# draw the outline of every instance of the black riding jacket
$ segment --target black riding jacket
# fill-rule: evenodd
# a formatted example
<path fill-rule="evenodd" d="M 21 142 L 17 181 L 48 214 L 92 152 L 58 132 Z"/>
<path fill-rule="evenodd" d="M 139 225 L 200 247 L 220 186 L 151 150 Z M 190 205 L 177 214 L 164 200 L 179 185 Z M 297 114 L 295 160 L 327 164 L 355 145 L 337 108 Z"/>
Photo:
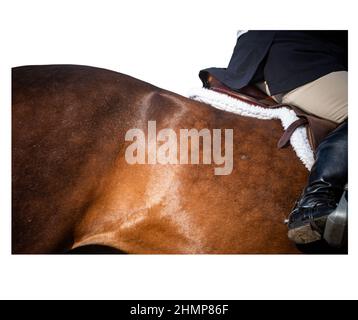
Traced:
<path fill-rule="evenodd" d="M 271 94 L 284 93 L 317 79 L 331 72 L 348 70 L 348 31 L 249 31 L 239 37 L 227 68 L 209 68 L 200 71 L 199 75 L 204 83 L 208 73 L 232 89 L 237 90 L 251 83 L 266 80 Z"/>

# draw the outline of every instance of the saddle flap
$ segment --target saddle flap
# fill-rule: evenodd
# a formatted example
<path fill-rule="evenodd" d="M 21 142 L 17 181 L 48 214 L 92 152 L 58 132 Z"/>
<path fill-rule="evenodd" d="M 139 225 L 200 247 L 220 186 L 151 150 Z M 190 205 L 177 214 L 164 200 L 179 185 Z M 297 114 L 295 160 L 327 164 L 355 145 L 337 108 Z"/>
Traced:
<path fill-rule="evenodd" d="M 307 134 L 310 144 L 314 152 L 318 146 L 325 137 L 337 127 L 337 124 L 332 121 L 325 119 L 323 119 L 308 113 L 295 106 L 290 106 L 295 112 L 298 117 L 306 119 Z"/>

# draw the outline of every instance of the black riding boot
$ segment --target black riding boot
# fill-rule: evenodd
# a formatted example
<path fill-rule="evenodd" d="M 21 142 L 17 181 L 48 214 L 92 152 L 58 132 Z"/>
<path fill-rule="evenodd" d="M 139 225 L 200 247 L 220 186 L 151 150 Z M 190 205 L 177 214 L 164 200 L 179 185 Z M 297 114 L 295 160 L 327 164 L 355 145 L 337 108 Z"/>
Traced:
<path fill-rule="evenodd" d="M 323 140 L 317 148 L 316 156 L 316 160 L 311 170 L 308 183 L 301 196 L 290 215 L 288 222 L 288 237 L 298 244 L 303 244 L 313 242 L 321 239 L 323 234 L 327 216 L 335 210 L 346 185 L 348 178 L 348 120 L 346 120 Z"/>

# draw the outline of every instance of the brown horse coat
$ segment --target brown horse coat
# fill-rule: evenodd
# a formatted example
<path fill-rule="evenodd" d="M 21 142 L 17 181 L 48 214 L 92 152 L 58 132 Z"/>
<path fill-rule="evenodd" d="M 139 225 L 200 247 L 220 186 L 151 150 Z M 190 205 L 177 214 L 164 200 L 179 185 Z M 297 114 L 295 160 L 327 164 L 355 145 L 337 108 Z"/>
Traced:
<path fill-rule="evenodd" d="M 278 121 L 248 118 L 217 110 L 205 104 L 194 101 L 122 74 L 93 67 L 62 65 L 17 67 L 13 69 L 12 88 L 13 92 L 12 127 L 12 232 L 14 253 L 60 253 L 85 245 L 104 245 L 130 253 L 294 253 L 299 251 L 287 238 L 287 228 L 283 223 L 305 183 L 307 172 L 290 147 L 280 151 L 275 146 L 283 131 Z M 125 132 L 132 128 L 146 129 L 149 120 L 157 120 L 157 129 L 172 128 L 177 132 L 182 128 L 234 129 L 234 171 L 228 176 L 214 176 L 214 165 L 129 165 L 124 158 L 125 147 L 130 143 L 124 141 Z"/>

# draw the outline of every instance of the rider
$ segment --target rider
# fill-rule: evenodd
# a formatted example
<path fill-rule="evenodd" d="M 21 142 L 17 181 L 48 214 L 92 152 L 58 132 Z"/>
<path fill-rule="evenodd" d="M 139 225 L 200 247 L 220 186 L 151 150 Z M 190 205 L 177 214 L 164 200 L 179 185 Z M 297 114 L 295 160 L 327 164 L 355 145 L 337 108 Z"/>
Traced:
<path fill-rule="evenodd" d="M 315 162 L 311 170 L 307 184 L 291 213 L 288 220 L 289 238 L 298 244 L 314 242 L 322 237 L 327 216 L 334 211 L 344 191 L 348 178 L 348 57 L 348 31 L 239 31 L 237 43 L 227 68 L 210 68 L 201 71 L 199 75 L 204 84 L 208 74 L 212 75 L 218 80 L 233 90 L 238 90 L 249 84 L 253 84 L 266 93 L 279 103 L 294 105 L 307 112 L 322 118 L 335 122 L 338 126 L 319 145 L 315 154 Z"/>

